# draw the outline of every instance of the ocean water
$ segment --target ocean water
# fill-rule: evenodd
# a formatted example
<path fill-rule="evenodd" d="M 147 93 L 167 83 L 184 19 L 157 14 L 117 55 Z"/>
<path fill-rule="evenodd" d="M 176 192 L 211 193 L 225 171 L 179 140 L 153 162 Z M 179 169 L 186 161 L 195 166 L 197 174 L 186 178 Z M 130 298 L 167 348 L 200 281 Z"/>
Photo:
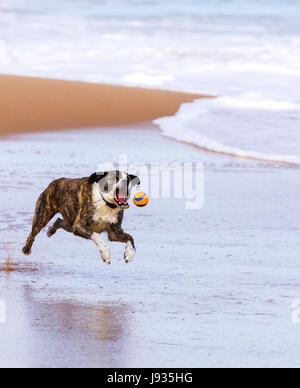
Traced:
<path fill-rule="evenodd" d="M 155 121 L 166 136 L 214 151 L 240 156 L 300 164 L 300 0 L 64 0 L 55 1 L 29 0 L 2 0 L 0 4 L 0 73 L 27 75 L 157 88 L 215 94 L 218 99 L 183 105 L 176 116 Z"/>

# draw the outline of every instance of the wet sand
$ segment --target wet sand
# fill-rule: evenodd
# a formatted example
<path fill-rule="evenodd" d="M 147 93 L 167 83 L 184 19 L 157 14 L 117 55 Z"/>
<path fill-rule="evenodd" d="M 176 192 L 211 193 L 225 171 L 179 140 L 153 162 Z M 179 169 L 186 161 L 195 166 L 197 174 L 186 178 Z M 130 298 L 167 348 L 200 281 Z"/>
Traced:
<path fill-rule="evenodd" d="M 182 103 L 191 102 L 198 98 L 207 97 L 203 95 L 148 89 L 87 83 L 35 78 L 0 75 L 0 135 L 6 134 L 56 130 L 59 129 L 100 127 L 107 126 L 117 126 L 140 122 L 150 121 L 158 118 L 175 114 Z"/>
<path fill-rule="evenodd" d="M 76 131 L 23 135 L 0 141 L 1 208 L 0 213 L 0 257 L 2 264 L 10 254 L 19 271 L 0 271 L 0 298 L 6 303 L 6 322 L 0 325 L 0 366 L 37 367 L 233 367 L 298 367 L 300 354 L 299 338 L 300 327 L 292 323 L 293 301 L 300 298 L 298 243 L 300 224 L 298 215 L 300 182 L 298 169 L 253 162 L 240 161 L 202 152 L 190 146 L 162 138 L 159 131 L 148 123 L 146 127 Z M 126 212 L 124 228 L 136 238 L 137 256 L 130 265 L 123 264 L 123 244 L 111 243 L 112 266 L 103 265 L 94 244 L 60 231 L 50 241 L 43 231 L 37 239 L 29 259 L 21 254 L 21 249 L 29 231 L 35 200 L 51 179 L 63 176 L 85 176 L 95 169 L 99 162 L 117 160 L 126 150 L 130 162 L 194 162 L 202 160 L 205 164 L 205 207 L 197 211 L 187 211 L 183 200 L 154 200 L 143 210 L 133 206 Z"/>

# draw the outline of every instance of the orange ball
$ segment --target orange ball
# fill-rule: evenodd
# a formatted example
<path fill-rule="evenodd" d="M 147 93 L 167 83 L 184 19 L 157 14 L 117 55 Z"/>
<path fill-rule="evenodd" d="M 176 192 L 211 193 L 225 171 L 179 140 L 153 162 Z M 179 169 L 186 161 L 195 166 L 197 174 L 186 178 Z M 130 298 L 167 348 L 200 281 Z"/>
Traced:
<path fill-rule="evenodd" d="M 139 192 L 137 193 L 136 193 L 133 199 L 134 204 L 138 207 L 143 207 L 147 205 L 149 201 L 149 199 L 148 195 L 144 192 Z"/>

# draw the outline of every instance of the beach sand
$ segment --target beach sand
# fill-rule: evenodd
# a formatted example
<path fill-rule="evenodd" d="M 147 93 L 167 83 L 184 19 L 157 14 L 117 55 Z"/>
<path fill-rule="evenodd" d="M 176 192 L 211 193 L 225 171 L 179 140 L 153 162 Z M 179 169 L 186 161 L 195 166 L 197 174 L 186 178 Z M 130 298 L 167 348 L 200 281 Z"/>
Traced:
<path fill-rule="evenodd" d="M 1 366 L 36 367 L 251 367 L 299 367 L 299 326 L 292 324 L 293 301 L 300 298 L 300 276 L 298 246 L 300 223 L 295 207 L 299 197 L 300 185 L 297 169 L 255 162 L 241 161 L 202 152 L 190 146 L 162 138 L 159 129 L 146 122 L 143 126 L 74 131 L 22 135 L 0 140 L 0 185 L 1 195 L 0 224 L 0 256 L 3 270 L 0 274 L 0 299 L 6 306 L 6 320 L 0 324 Z M 133 262 L 127 265 L 123 261 L 124 244 L 111 243 L 112 266 L 104 265 L 94 244 L 60 231 L 50 241 L 43 230 L 37 239 L 31 257 L 23 257 L 21 249 L 29 231 L 36 198 L 52 178 L 86 176 L 102 161 L 115 161 L 126 152 L 130 162 L 203 162 L 205 166 L 205 206 L 199 210 L 186 210 L 184 199 L 152 200 L 146 208 L 140 209 L 132 205 L 125 215 L 124 228 L 136 238 L 137 254 Z M 5 270 L 5 262 L 9 256 L 14 264 L 9 271 Z"/>
<path fill-rule="evenodd" d="M 20 77 L 0 75 L 0 134 L 6 134 L 42 131 L 70 128 L 82 128 L 125 125 L 129 123 L 145 122 L 158 118 L 175 114 L 182 103 L 190 102 L 202 97 L 209 97 L 204 95 L 138 88 L 87 83 L 25 77 Z"/>

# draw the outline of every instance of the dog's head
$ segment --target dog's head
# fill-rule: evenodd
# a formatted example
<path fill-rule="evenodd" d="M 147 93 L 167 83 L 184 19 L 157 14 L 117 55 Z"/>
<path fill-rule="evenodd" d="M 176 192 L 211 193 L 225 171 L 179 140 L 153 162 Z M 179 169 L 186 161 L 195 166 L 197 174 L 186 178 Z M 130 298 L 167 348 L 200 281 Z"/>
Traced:
<path fill-rule="evenodd" d="M 124 172 L 118 171 L 108 171 L 102 172 L 95 173 L 91 175 L 88 181 L 89 184 L 93 184 L 97 183 L 99 185 L 100 193 L 105 202 L 113 206 L 117 206 L 121 208 L 125 208 L 128 207 L 128 200 L 131 194 L 131 191 L 134 186 L 140 184 L 140 180 L 137 176 L 128 174 Z"/>

